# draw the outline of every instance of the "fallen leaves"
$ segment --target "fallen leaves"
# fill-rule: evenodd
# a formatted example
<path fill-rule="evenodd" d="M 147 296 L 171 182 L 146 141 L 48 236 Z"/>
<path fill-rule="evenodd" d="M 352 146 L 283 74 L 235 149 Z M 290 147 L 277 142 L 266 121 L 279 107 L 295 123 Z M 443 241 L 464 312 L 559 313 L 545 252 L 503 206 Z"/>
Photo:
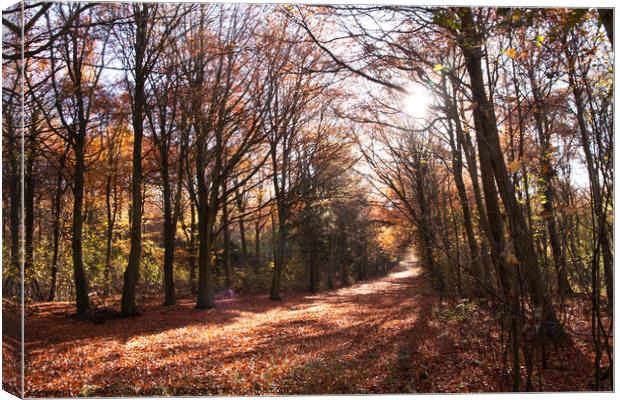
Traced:
<path fill-rule="evenodd" d="M 26 324 L 27 344 L 26 395 L 33 397 L 171 395 L 230 395 L 350 393 L 457 392 L 501 391 L 501 358 L 495 348 L 501 348 L 496 320 L 482 308 L 470 307 L 466 318 L 439 318 L 431 311 L 439 305 L 463 312 L 457 305 L 444 305 L 432 291 L 419 268 L 405 265 L 384 278 L 313 296 L 300 294 L 288 295 L 283 302 L 270 302 L 266 296 L 251 296 L 220 300 L 216 310 L 195 310 L 190 299 L 173 306 L 144 305 L 142 317 L 131 319 L 114 319 L 99 326 L 43 311 L 37 316 L 29 317 Z M 584 362 L 578 375 L 564 369 L 560 380 L 549 371 L 545 376 L 546 390 L 566 390 L 569 381 L 571 390 L 585 389 L 588 364 Z"/>

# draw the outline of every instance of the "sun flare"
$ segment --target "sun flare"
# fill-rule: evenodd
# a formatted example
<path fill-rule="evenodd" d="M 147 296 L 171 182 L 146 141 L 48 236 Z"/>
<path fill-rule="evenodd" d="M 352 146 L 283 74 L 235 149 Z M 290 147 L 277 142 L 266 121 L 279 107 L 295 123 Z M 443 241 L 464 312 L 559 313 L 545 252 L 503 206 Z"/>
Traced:
<path fill-rule="evenodd" d="M 428 112 L 429 105 L 431 104 L 432 96 L 430 92 L 425 88 L 421 86 L 416 86 L 404 97 L 403 102 L 403 111 L 410 116 L 417 119 L 422 119 L 426 117 Z"/>

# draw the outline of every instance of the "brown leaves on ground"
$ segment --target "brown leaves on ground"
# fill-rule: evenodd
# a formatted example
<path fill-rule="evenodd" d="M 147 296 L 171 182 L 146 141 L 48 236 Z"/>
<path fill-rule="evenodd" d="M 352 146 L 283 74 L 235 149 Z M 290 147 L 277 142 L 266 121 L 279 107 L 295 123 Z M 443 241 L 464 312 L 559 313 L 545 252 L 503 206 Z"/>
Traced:
<path fill-rule="evenodd" d="M 2 389 L 19 397 L 22 388 L 21 373 L 21 320 L 21 309 L 20 304 L 3 298 L 2 307 Z"/>
<path fill-rule="evenodd" d="M 473 311 L 466 319 L 444 312 L 454 307 L 440 304 L 439 297 L 433 294 L 419 268 L 404 263 L 387 277 L 318 295 L 289 295 L 281 302 L 270 302 L 266 296 L 250 296 L 218 301 L 218 308 L 213 310 L 196 310 L 191 300 L 185 300 L 176 306 L 145 306 L 142 316 L 132 319 L 114 319 L 99 325 L 70 319 L 58 311 L 59 304 L 40 304 L 36 315 L 28 316 L 26 325 L 27 347 L 26 396 L 142 395 L 273 394 L 435 392 L 472 392 L 509 390 L 500 386 L 502 366 L 498 332 L 490 316 L 481 311 Z M 564 361 L 556 367 L 550 366 L 543 389 L 548 390 L 585 390 L 592 373 L 591 358 L 586 348 L 572 348 L 552 350 L 551 357 Z M 570 354 L 571 358 L 562 358 L 562 354 Z"/>

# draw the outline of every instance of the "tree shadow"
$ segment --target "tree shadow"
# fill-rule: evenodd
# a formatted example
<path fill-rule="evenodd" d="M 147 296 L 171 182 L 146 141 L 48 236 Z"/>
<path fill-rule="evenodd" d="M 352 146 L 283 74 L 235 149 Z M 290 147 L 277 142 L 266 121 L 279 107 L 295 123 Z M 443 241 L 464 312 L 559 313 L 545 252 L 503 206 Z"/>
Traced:
<path fill-rule="evenodd" d="M 495 379 L 500 367 L 484 355 L 477 356 L 469 340 L 474 326 L 483 331 L 487 326 L 474 319 L 464 321 L 442 320 L 435 311 L 442 303 L 420 271 L 413 273 L 406 267 L 395 270 L 387 277 L 319 294 L 291 294 L 281 302 L 270 302 L 266 296 L 240 296 L 230 299 L 221 299 L 214 310 L 195 310 L 191 300 L 183 299 L 178 306 L 167 307 L 157 306 L 147 307 L 141 317 L 110 322 L 100 326 L 81 325 L 92 329 L 85 332 L 74 332 L 68 337 L 61 336 L 67 331 L 52 333 L 51 342 L 33 342 L 29 344 L 39 352 L 58 351 L 57 357 L 68 356 L 75 360 L 74 347 L 80 348 L 83 355 L 95 346 L 111 346 L 98 352 L 95 361 L 85 366 L 89 373 L 78 378 L 78 387 L 85 387 L 90 395 L 110 395 L 303 394 L 356 394 L 365 393 L 454 392 L 476 390 L 497 391 L 499 386 L 476 386 L 481 380 Z M 27 393 L 32 396 L 74 396 L 60 380 L 55 380 L 51 391 L 37 384 Z M 592 365 L 579 349 L 573 349 L 575 362 Z M 77 372 L 70 365 L 57 374 L 63 376 Z M 27 372 L 32 376 L 40 373 L 35 366 Z M 567 382 L 566 389 L 575 389 L 574 382 Z"/>

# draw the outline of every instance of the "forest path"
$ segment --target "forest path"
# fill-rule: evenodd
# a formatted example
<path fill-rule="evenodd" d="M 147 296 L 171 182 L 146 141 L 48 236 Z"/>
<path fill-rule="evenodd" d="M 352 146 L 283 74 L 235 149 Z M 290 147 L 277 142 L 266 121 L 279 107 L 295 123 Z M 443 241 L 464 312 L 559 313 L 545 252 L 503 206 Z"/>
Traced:
<path fill-rule="evenodd" d="M 100 325 L 74 320 L 42 310 L 37 316 L 29 317 L 27 325 L 27 396 L 46 396 L 166 394 L 350 393 L 399 392 L 414 390 L 409 374 L 411 347 L 421 348 L 425 339 L 437 334 L 428 326 L 433 294 L 414 259 L 402 262 L 386 276 L 317 295 L 294 294 L 286 296 L 282 302 L 271 302 L 264 296 L 244 296 L 219 301 L 216 310 L 196 310 L 189 299 L 175 306 L 144 306 L 142 316 L 134 319 L 115 319 Z M 414 344 L 411 339 L 413 333 L 422 340 Z"/>

